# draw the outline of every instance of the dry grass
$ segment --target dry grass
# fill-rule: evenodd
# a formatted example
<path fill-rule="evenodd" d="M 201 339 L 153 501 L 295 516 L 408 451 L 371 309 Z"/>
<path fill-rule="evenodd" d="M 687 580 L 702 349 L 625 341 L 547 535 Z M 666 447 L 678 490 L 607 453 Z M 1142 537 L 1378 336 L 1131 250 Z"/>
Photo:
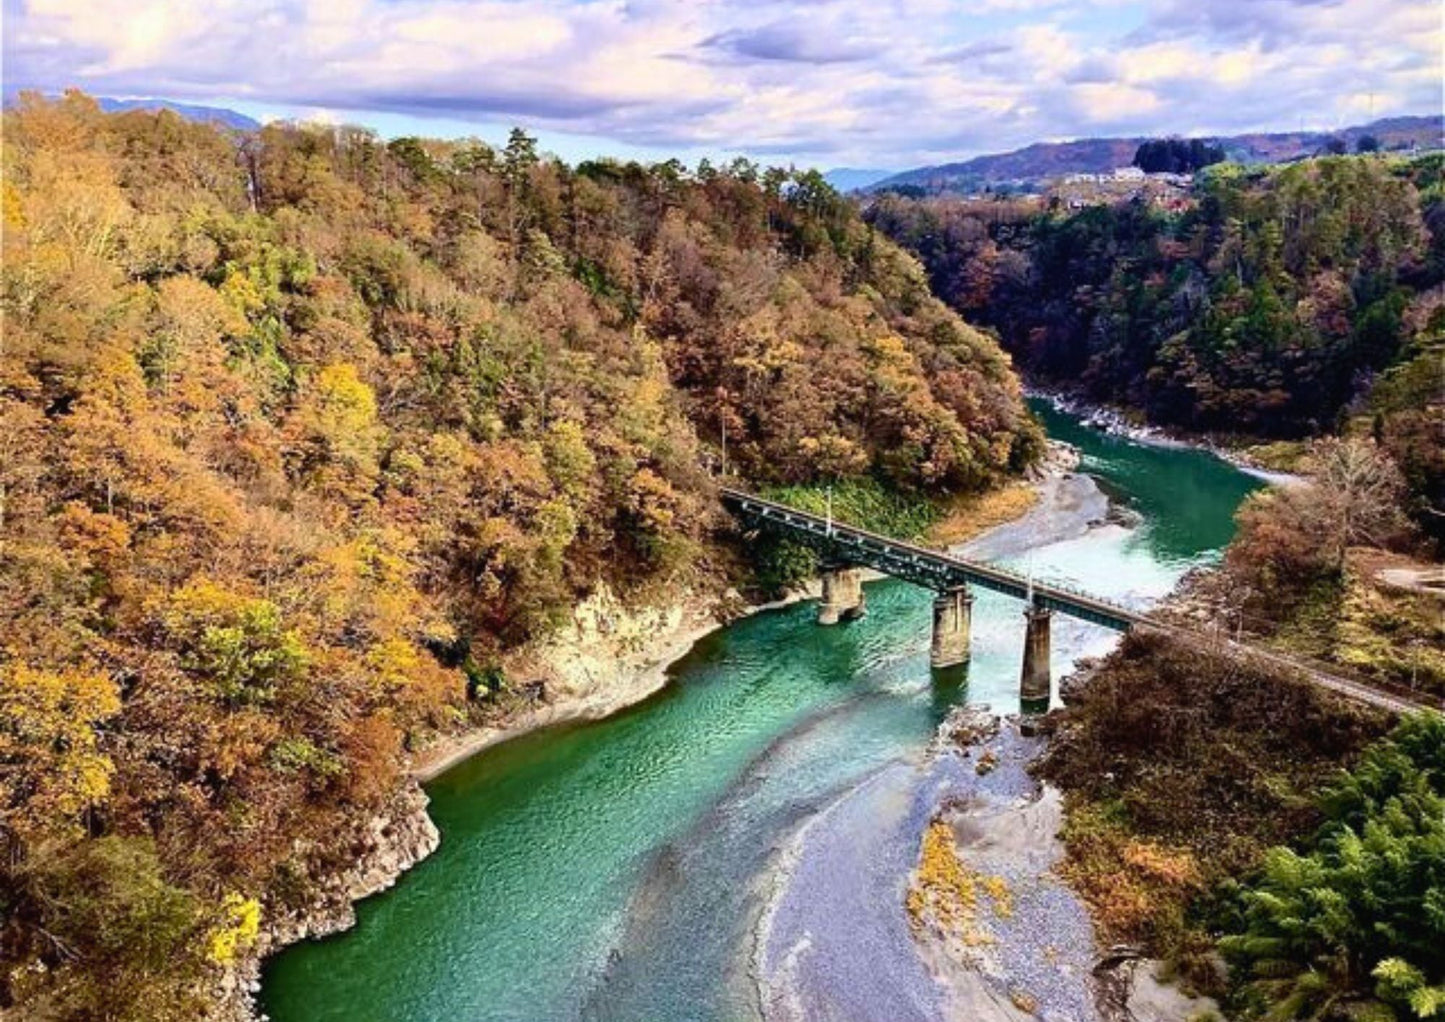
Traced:
<path fill-rule="evenodd" d="M 907 907 L 912 925 L 918 930 L 931 922 L 947 935 L 957 938 L 967 947 L 991 943 L 994 938 L 977 924 L 981 899 L 987 899 L 998 918 L 1009 918 L 1013 911 L 1013 897 L 1006 881 L 999 876 L 987 876 L 969 868 L 959 857 L 951 827 L 943 821 L 933 821 L 924 833 L 918 865 L 907 896 Z"/>
<path fill-rule="evenodd" d="M 1445 605 L 1437 594 L 1410 591 L 1384 583 L 1379 574 L 1386 569 L 1432 570 L 1437 567 L 1378 550 L 1351 549 L 1336 633 L 1333 658 L 1357 671 L 1396 684 L 1417 687 L 1427 692 L 1445 693 Z"/>
<path fill-rule="evenodd" d="M 1059 872 L 1085 899 L 1108 940 L 1134 941 L 1156 939 L 1177 930 L 1182 921 L 1182 903 L 1201 888 L 1200 868 L 1191 852 L 1132 835 L 1126 827 L 1095 806 L 1073 805 L 1064 834 L 1069 854 Z"/>
<path fill-rule="evenodd" d="M 945 512 L 944 517 L 929 528 L 925 535 L 927 542 L 940 546 L 951 546 L 966 542 L 990 528 L 1017 519 L 1027 512 L 1038 502 L 1039 494 L 1034 485 L 1024 482 L 1015 482 L 983 493 L 958 498 Z"/>
<path fill-rule="evenodd" d="M 1437 594 L 1415 591 L 1386 583 L 1379 574 L 1387 569 L 1433 570 L 1436 566 L 1377 549 L 1355 547 L 1348 552 L 1347 567 L 1341 576 L 1316 583 L 1265 642 L 1278 649 L 1340 664 L 1359 676 L 1437 694 L 1445 694 L 1445 605 Z"/>

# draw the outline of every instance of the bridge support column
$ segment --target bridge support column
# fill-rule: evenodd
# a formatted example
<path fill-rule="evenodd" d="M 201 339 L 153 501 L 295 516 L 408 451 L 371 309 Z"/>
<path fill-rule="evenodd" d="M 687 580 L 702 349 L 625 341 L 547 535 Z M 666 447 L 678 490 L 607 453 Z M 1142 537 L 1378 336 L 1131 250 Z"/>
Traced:
<path fill-rule="evenodd" d="M 1020 698 L 1026 711 L 1036 708 L 1046 709 L 1051 695 L 1050 650 L 1050 627 L 1051 611 L 1037 604 L 1032 604 L 1025 610 L 1026 624 L 1026 635 L 1020 683 Z"/>
<path fill-rule="evenodd" d="M 855 620 L 864 616 L 866 609 L 865 599 L 861 583 L 861 570 L 855 567 L 826 568 L 822 574 L 822 597 L 819 604 L 818 624 L 831 625 L 843 621 Z"/>
<path fill-rule="evenodd" d="M 930 663 L 933 668 L 946 668 L 966 662 L 970 657 L 971 608 L 975 599 L 965 586 L 961 586 L 938 595 L 933 604 L 933 627 Z"/>

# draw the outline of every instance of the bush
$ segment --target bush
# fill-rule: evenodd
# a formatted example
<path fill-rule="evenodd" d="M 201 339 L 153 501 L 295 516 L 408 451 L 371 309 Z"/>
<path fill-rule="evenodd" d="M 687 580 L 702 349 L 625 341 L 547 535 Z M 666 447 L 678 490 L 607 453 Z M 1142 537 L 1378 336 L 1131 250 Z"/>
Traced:
<path fill-rule="evenodd" d="M 1356 768 L 1332 786 L 1321 802 L 1327 819 L 1301 852 L 1282 847 L 1271 850 L 1261 875 L 1239 891 L 1241 928 L 1220 941 L 1245 978 L 1240 1001 L 1247 1011 L 1274 1019 L 1344 1017 L 1348 1002 L 1371 1002 L 1389 1018 L 1433 1018 L 1445 1005 L 1445 716 L 1425 714 L 1404 720 L 1390 736 L 1370 748 Z"/>
<path fill-rule="evenodd" d="M 1340 762 L 1347 761 L 1389 725 L 1383 715 L 1339 702 L 1265 664 L 1243 663 L 1158 633 L 1131 634 L 1065 708 L 1039 771 L 1065 791 L 1069 818 L 1063 834 L 1069 856 L 1062 871 L 1091 905 L 1105 941 L 1139 942 L 1153 956 L 1173 959 L 1187 979 L 1210 990 L 1216 986 L 1207 927 L 1217 886 L 1257 868 L 1268 849 L 1314 830 L 1323 817 L 1313 797 Z"/>

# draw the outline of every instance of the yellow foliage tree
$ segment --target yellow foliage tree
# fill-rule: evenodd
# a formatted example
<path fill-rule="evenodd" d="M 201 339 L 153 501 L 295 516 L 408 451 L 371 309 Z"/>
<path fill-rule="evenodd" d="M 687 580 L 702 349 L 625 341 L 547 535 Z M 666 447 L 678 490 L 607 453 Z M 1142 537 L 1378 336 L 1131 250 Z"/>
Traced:
<path fill-rule="evenodd" d="M 366 500 L 374 488 L 378 471 L 377 456 L 384 430 L 377 422 L 377 404 L 375 394 L 353 365 L 343 363 L 326 366 L 304 386 L 288 428 L 292 443 L 292 461 L 298 473 L 316 488 L 353 504 Z"/>
<path fill-rule="evenodd" d="M 23 841 L 49 833 L 78 831 L 80 814 L 106 797 L 114 767 L 110 758 L 100 749 L 96 726 L 121 710 L 117 686 L 103 674 L 79 669 L 42 670 L 16 660 L 0 665 L 0 795 L 9 825 Z"/>
<path fill-rule="evenodd" d="M 253 945 L 259 933 L 261 914 L 260 902 L 231 891 L 223 898 L 220 914 L 220 920 L 210 933 L 208 959 L 219 966 L 234 962 L 238 954 Z"/>
<path fill-rule="evenodd" d="M 180 650 L 182 666 L 197 675 L 212 695 L 233 706 L 268 703 L 282 685 L 299 677 L 307 665 L 307 650 L 297 634 L 283 626 L 280 608 L 269 600 L 245 596 L 206 579 L 198 579 L 172 594 L 162 616 L 162 624 Z"/>

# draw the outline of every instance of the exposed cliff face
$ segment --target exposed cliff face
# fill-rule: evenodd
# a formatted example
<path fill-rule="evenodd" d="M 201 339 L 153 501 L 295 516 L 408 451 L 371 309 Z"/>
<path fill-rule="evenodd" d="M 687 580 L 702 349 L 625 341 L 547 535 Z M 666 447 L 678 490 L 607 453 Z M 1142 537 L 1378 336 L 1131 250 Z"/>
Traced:
<path fill-rule="evenodd" d="M 605 582 L 599 582 L 590 594 L 574 608 L 565 624 L 544 640 L 517 651 L 505 664 L 506 675 L 526 683 L 541 682 L 541 696 L 535 704 L 500 726 L 482 728 L 440 741 L 420 755 L 412 774 L 422 781 L 430 780 L 458 762 L 495 743 L 536 728 L 576 719 L 599 719 L 647 697 L 666 685 L 668 665 L 685 655 L 695 642 L 725 621 L 750 609 L 734 591 L 681 590 L 663 603 L 629 607 Z"/>
<path fill-rule="evenodd" d="M 427 797 L 415 780 L 408 780 L 383 810 L 358 822 L 353 832 L 337 842 L 326 862 L 343 855 L 348 865 L 336 873 L 320 869 L 313 879 L 314 897 L 305 909 L 268 917 L 252 953 L 223 977 L 217 1000 L 222 1006 L 221 1019 L 248 1022 L 257 1017 L 255 1002 L 262 960 L 268 955 L 300 940 L 319 938 L 348 929 L 356 923 L 355 902 L 392 887 L 401 874 L 431 854 L 440 844 L 440 833 L 426 812 Z"/>
<path fill-rule="evenodd" d="M 544 642 L 519 654 L 509 670 L 514 676 L 545 678 L 550 704 L 543 713 L 550 719 L 603 716 L 662 686 L 667 663 L 686 652 L 696 639 L 719 625 L 719 617 L 712 609 L 712 600 L 687 591 L 665 606 L 627 607 L 604 581 L 575 607 L 567 624 Z"/>

